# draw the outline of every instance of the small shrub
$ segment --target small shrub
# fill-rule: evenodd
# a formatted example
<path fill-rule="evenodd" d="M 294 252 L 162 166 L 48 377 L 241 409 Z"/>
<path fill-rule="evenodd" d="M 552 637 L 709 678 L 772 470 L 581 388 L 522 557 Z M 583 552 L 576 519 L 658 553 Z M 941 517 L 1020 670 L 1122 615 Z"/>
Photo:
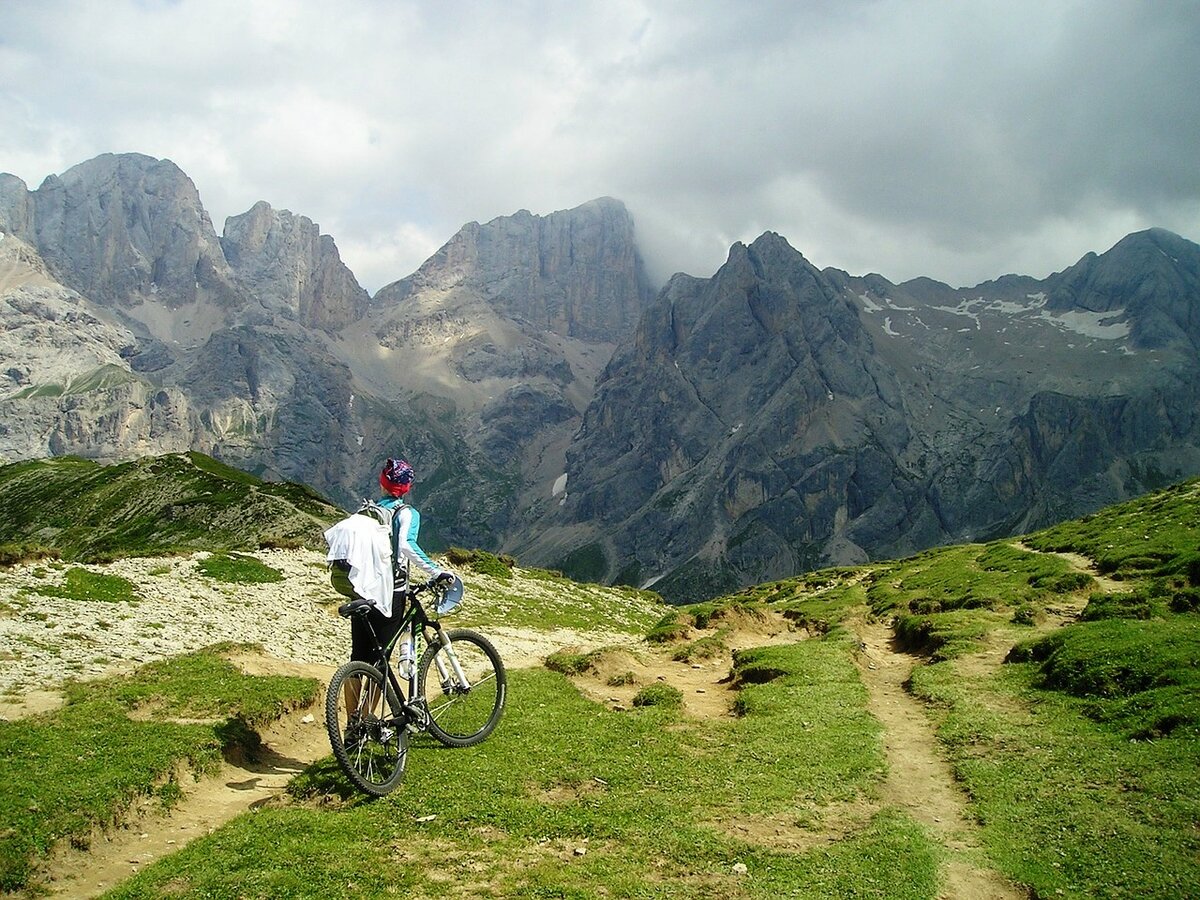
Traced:
<path fill-rule="evenodd" d="M 486 551 L 475 550 L 469 566 L 478 573 L 509 581 L 512 577 L 512 572 L 510 566 L 497 556 Z"/>
<path fill-rule="evenodd" d="M 1180 613 L 1195 612 L 1200 611 L 1200 587 L 1193 587 L 1176 591 L 1170 602 L 1170 608 L 1173 612 Z"/>
<path fill-rule="evenodd" d="M 669 708 L 678 708 L 682 706 L 683 695 L 679 689 L 663 682 L 656 682 L 639 690 L 632 702 L 635 707 L 649 707 L 653 706 Z"/>
<path fill-rule="evenodd" d="M 507 555 L 498 556 L 489 552 L 477 549 L 469 550 L 459 547 L 451 547 L 446 553 L 446 558 L 452 567 L 468 567 L 478 573 L 501 579 L 508 580 L 512 578 L 512 569 L 516 564 L 515 558 Z"/>
<path fill-rule="evenodd" d="M 685 639 L 689 634 L 694 621 L 689 615 L 678 610 L 673 610 L 665 615 L 647 634 L 645 640 L 651 643 L 665 643 Z"/>
<path fill-rule="evenodd" d="M 1030 626 L 1036 625 L 1041 616 L 1039 611 L 1033 606 L 1029 604 L 1021 604 L 1014 612 L 1012 619 L 1013 623 L 1021 625 Z"/>
<path fill-rule="evenodd" d="M 1128 592 L 1113 594 L 1094 594 L 1090 597 L 1087 605 L 1079 617 L 1084 621 L 1096 621 L 1106 619 L 1138 619 L 1145 620 L 1161 616 L 1165 611 L 1165 606 L 1161 600 L 1153 600 L 1142 592 Z"/>
<path fill-rule="evenodd" d="M 1095 583 L 1095 579 L 1089 574 L 1082 572 L 1073 572 L 1068 574 L 1053 578 L 1038 586 L 1044 587 L 1054 594 L 1064 594 L 1092 587 Z"/>
<path fill-rule="evenodd" d="M 631 685 L 636 683 L 636 677 L 632 671 L 625 671 L 627 672 L 615 674 L 607 680 L 607 685 L 611 687 L 618 687 Z"/>
<path fill-rule="evenodd" d="M 672 654 L 672 660 L 680 662 L 692 662 L 696 660 L 709 659 L 721 655 L 727 648 L 720 634 L 706 636 L 696 641 L 688 643 L 676 649 Z"/>
<path fill-rule="evenodd" d="M 56 549 L 32 543 L 19 542 L 0 543 L 0 567 L 11 567 L 19 564 L 47 558 L 60 559 L 60 552 Z"/>
<path fill-rule="evenodd" d="M 303 540 L 297 536 L 273 535 L 265 535 L 259 539 L 259 549 L 268 549 L 293 550 L 302 548 L 306 545 Z"/>

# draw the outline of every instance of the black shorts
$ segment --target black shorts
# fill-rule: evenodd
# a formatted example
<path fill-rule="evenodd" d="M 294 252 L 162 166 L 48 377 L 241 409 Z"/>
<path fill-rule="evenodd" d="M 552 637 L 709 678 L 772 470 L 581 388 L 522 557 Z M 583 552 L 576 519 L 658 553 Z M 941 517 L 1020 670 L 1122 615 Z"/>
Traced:
<path fill-rule="evenodd" d="M 403 624 L 404 612 L 402 604 L 394 603 L 393 609 L 394 615 L 389 617 L 382 614 L 379 610 L 372 607 L 365 616 L 351 616 L 351 660 L 365 661 L 373 664 L 378 661 L 378 653 L 376 649 L 376 639 L 385 648 L 391 643 Z"/>

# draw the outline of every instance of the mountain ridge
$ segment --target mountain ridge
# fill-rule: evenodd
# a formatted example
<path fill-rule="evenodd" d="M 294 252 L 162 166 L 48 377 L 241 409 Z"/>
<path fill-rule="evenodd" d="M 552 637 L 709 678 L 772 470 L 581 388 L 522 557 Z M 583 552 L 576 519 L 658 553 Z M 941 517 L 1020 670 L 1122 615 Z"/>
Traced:
<path fill-rule="evenodd" d="M 541 217 L 526 210 L 482 224 L 468 223 L 415 272 L 368 296 L 312 220 L 261 202 L 214 232 L 192 183 L 173 163 L 135 154 L 108 154 L 46 180 L 32 193 L 14 176 L 0 176 L 0 227 L 7 235 L 8 281 L 0 276 L 0 313 L 12 326 L 1 403 L 0 458 L 75 453 L 107 459 L 193 448 L 268 477 L 304 481 L 347 506 L 369 486 L 380 457 L 401 453 L 419 464 L 418 495 L 434 541 L 502 550 L 593 578 L 657 584 L 678 598 L 840 561 L 859 561 L 1040 524 L 1200 471 L 1196 350 L 1200 343 L 1200 246 L 1159 228 L 1137 233 L 1044 279 L 1009 274 L 966 289 L 919 277 L 897 285 L 883 277 L 816 268 L 775 232 L 732 246 L 726 263 L 709 279 L 678 273 L 655 295 L 646 280 L 631 216 L 620 202 L 606 197 Z"/>

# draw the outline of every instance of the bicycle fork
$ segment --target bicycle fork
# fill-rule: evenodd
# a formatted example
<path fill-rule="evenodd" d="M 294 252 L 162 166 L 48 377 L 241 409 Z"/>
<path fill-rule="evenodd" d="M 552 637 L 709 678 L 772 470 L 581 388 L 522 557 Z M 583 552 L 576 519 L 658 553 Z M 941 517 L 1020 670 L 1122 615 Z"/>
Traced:
<path fill-rule="evenodd" d="M 432 659 L 437 670 L 442 690 L 446 695 L 452 692 L 467 693 L 472 686 L 463 670 L 450 640 L 443 627 L 439 623 L 435 626 L 438 644 L 445 650 L 445 655 L 449 662 L 453 675 L 453 679 L 440 652 L 436 653 Z"/>

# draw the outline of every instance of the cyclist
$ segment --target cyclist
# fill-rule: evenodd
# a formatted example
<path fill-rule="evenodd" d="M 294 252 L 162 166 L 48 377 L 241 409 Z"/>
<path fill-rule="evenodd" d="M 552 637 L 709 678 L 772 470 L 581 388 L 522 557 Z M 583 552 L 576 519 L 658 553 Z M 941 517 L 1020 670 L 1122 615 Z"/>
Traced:
<path fill-rule="evenodd" d="M 391 616 L 373 607 L 365 618 L 351 617 L 351 659 L 374 663 L 374 645 L 368 621 L 384 647 L 390 642 L 401 626 L 404 616 L 404 592 L 408 586 L 402 580 L 409 565 L 429 579 L 452 582 L 454 574 L 437 566 L 418 544 L 420 513 L 404 501 L 415 479 L 415 472 L 410 464 L 401 459 L 387 458 L 379 477 L 379 482 L 384 495 L 377 503 L 392 512 L 392 529 L 391 542 L 395 584 Z"/>

